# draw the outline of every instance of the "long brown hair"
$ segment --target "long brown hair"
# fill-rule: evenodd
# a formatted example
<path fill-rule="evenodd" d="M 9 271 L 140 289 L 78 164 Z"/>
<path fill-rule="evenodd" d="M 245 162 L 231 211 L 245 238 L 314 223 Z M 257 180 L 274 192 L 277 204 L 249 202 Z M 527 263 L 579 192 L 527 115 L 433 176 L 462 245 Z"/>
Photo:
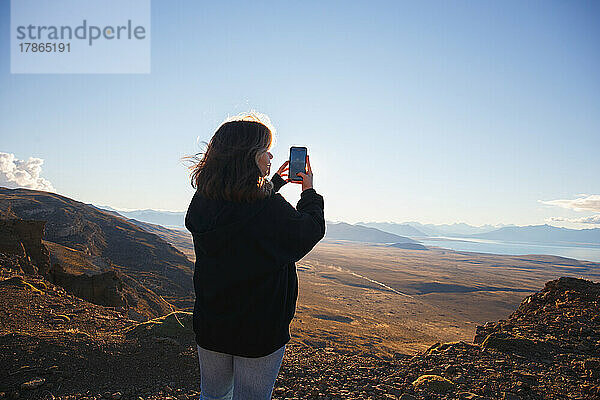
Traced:
<path fill-rule="evenodd" d="M 217 130 L 207 145 L 206 150 L 191 157 L 186 157 L 198 161 L 190 167 L 191 185 L 206 198 L 239 202 L 249 202 L 267 197 L 272 193 L 273 185 L 268 179 L 262 175 L 257 163 L 257 158 L 261 152 L 269 150 L 273 144 L 274 138 L 272 130 L 258 118 L 251 115 L 224 122 Z"/>

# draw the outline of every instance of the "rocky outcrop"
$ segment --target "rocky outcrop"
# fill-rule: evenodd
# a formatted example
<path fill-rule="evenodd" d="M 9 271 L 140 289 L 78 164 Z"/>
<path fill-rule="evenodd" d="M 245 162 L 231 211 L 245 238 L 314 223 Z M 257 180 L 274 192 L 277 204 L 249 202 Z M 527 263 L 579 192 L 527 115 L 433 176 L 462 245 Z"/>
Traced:
<path fill-rule="evenodd" d="M 111 270 L 94 274 L 72 274 L 67 272 L 58 264 L 53 264 L 48 278 L 54 283 L 63 287 L 71 294 L 95 304 L 114 307 L 126 307 L 127 305 L 123 289 L 123 283 L 117 271 Z"/>
<path fill-rule="evenodd" d="M 45 221 L 28 221 L 17 219 L 0 219 L 0 252 L 7 256 L 16 256 L 21 269 L 24 273 L 46 275 L 50 268 L 50 255 L 47 248 L 42 243 L 42 238 L 44 233 Z"/>
<path fill-rule="evenodd" d="M 90 207 L 55 194 L 19 189 L 12 190 L 0 188 L 0 268 L 10 272 L 41 275 L 49 281 L 64 288 L 69 293 L 95 304 L 123 309 L 130 319 L 141 321 L 158 317 L 173 311 L 173 306 L 153 290 L 176 294 L 189 294 L 188 290 L 176 283 L 186 281 L 187 286 L 191 285 L 191 275 L 185 264 L 191 264 L 186 258 L 155 235 L 143 231 L 119 218 L 108 216 Z M 128 255 L 117 259 L 124 262 L 135 259 L 135 263 L 114 265 L 113 259 L 116 253 Z M 64 245 L 50 241 L 45 242 L 51 248 L 52 254 L 41 239 L 43 238 L 61 241 Z M 36 220 L 23 220 L 19 217 L 47 218 L 49 222 Z M 180 260 L 185 265 L 177 265 L 174 260 Z M 142 266 L 148 267 L 150 271 L 139 270 Z M 4 197 L 3 192 L 11 193 Z M 163 264 L 162 255 L 166 260 Z"/>
<path fill-rule="evenodd" d="M 525 298 L 514 313 L 506 320 L 495 322 L 489 322 L 482 326 L 477 327 L 474 343 L 482 344 L 484 348 L 493 348 L 503 351 L 510 351 L 525 355 L 531 354 L 539 356 L 549 357 L 565 351 L 574 354 L 584 354 L 600 356 L 600 284 L 586 280 L 564 277 L 557 280 L 547 282 L 543 290 Z"/>
<path fill-rule="evenodd" d="M 490 322 L 477 328 L 473 344 L 463 342 L 436 344 L 423 354 L 414 356 L 405 371 L 411 379 L 426 374 L 440 375 L 456 384 L 456 390 L 443 395 L 439 394 L 433 396 L 430 391 L 414 385 L 409 394 L 417 396 L 432 396 L 436 398 L 462 398 L 460 390 L 468 391 L 470 398 L 495 399 L 600 399 L 600 284 L 577 278 L 564 277 L 546 283 L 543 290 L 525 298 L 516 310 L 505 320 Z"/>
<path fill-rule="evenodd" d="M 71 294 L 95 304 L 120 308 L 127 312 L 128 317 L 134 320 L 143 321 L 170 313 L 173 308 L 169 303 L 134 279 L 115 270 L 92 273 L 71 273 L 58 264 L 54 264 L 48 277 L 50 281 L 64 288 Z"/>
<path fill-rule="evenodd" d="M 45 221 L 32 221 L 10 218 L 0 220 L 0 268 L 17 273 L 23 273 L 31 275 L 41 275 L 49 281 L 64 288 L 71 294 L 98 305 L 123 308 L 131 319 L 142 321 L 164 315 L 172 311 L 172 306 L 159 296 L 135 280 L 110 267 L 108 263 L 103 264 L 107 267 L 98 271 L 99 261 L 93 266 L 88 265 L 89 260 L 98 258 L 73 249 L 67 255 L 60 258 L 55 257 L 41 241 L 44 234 Z M 79 254 L 83 256 L 74 257 Z"/>

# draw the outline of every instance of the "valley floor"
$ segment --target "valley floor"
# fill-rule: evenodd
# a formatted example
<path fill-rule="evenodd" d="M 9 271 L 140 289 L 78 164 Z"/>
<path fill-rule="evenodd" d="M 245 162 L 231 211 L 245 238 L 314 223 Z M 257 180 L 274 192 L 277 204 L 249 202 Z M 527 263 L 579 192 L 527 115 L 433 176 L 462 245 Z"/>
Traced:
<path fill-rule="evenodd" d="M 573 276 L 600 282 L 600 264 L 553 256 L 534 255 L 514 256 L 451 251 L 442 249 L 408 250 L 381 245 L 339 241 L 322 241 L 298 264 L 299 294 L 297 311 L 291 327 L 296 339 L 312 346 L 332 347 L 349 354 L 363 353 L 391 357 L 398 353 L 413 355 L 425 350 L 436 342 L 462 341 L 471 342 L 478 326 L 490 321 L 505 319 L 516 309 L 523 298 L 539 290 L 547 282 L 562 276 Z"/>

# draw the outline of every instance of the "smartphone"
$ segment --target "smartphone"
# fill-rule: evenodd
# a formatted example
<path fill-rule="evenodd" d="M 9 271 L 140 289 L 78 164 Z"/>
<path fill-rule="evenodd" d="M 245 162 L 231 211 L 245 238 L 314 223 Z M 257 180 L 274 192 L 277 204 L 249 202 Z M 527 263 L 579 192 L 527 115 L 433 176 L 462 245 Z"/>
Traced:
<path fill-rule="evenodd" d="M 306 171 L 307 147 L 299 147 L 293 146 L 290 148 L 289 171 L 289 179 L 293 181 L 303 181 L 302 177 L 295 175 L 299 172 L 307 173 Z"/>

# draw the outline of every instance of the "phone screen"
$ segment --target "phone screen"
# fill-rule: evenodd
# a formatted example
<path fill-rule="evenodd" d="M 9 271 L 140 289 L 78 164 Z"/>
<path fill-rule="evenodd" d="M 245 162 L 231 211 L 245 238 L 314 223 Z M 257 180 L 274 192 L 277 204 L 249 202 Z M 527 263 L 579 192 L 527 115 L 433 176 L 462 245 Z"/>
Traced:
<path fill-rule="evenodd" d="M 302 177 L 295 175 L 299 172 L 306 173 L 306 165 L 307 147 L 291 147 L 290 151 L 289 170 L 289 176 L 290 180 L 302 181 Z"/>

